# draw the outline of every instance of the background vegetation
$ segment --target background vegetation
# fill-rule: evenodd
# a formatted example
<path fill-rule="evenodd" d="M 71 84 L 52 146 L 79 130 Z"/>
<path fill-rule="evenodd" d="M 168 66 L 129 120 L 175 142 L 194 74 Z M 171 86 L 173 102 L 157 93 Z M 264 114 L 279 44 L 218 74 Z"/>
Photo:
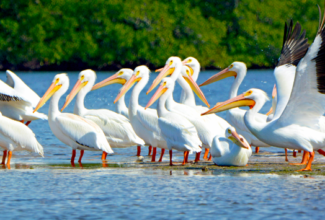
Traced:
<path fill-rule="evenodd" d="M 24 70 L 28 69 L 77 70 L 88 68 L 107 70 L 123 67 L 133 67 L 139 64 L 146 64 L 152 68 L 163 65 L 169 56 L 176 55 L 185 58 L 189 56 L 197 57 L 203 68 L 225 67 L 235 60 L 247 62 L 248 67 L 271 67 L 275 65 L 280 53 L 282 42 L 284 22 L 291 18 L 295 21 L 299 21 L 307 32 L 308 38 L 312 41 L 316 33 L 318 25 L 318 11 L 316 4 L 324 7 L 322 0 L 233 0 L 224 1 L 210 0 L 171 0 L 165 1 L 139 0 L 3 0 L 0 3 L 0 69 L 15 69 Z"/>

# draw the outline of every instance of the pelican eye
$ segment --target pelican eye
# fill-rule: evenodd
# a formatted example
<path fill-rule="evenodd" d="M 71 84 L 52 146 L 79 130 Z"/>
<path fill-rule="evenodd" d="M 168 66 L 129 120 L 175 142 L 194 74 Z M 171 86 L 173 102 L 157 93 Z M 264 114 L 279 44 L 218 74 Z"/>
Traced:
<path fill-rule="evenodd" d="M 229 129 L 228 128 L 228 133 L 231 134 L 231 130 Z"/>
<path fill-rule="evenodd" d="M 84 76 L 83 74 L 80 78 L 81 81 L 83 81 L 85 77 Z"/>
<path fill-rule="evenodd" d="M 244 94 L 244 96 L 248 96 L 252 94 L 252 91 L 250 90 Z"/>
<path fill-rule="evenodd" d="M 55 82 L 55 84 L 59 83 L 59 78 L 57 78 Z"/>
<path fill-rule="evenodd" d="M 188 63 L 193 61 L 191 60 L 193 59 L 190 59 L 189 58 Z"/>
<path fill-rule="evenodd" d="M 173 64 L 173 60 L 172 59 L 169 63 L 169 67 L 170 66 Z"/>
<path fill-rule="evenodd" d="M 229 69 L 233 68 L 234 64 L 231 64 L 229 67 Z"/>
<path fill-rule="evenodd" d="M 163 86 L 166 86 L 167 82 L 165 82 L 164 81 Z"/>
<path fill-rule="evenodd" d="M 137 71 L 136 74 L 137 77 L 140 73 L 140 71 Z"/>
<path fill-rule="evenodd" d="M 118 77 L 119 76 L 123 75 L 124 72 L 122 71 L 118 73 Z"/>

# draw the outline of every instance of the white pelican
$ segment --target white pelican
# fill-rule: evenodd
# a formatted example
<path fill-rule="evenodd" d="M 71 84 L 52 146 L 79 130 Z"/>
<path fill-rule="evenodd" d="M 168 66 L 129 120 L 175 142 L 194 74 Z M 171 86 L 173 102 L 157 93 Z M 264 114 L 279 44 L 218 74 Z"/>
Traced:
<path fill-rule="evenodd" d="M 231 65 L 217 74 L 211 77 L 206 81 L 199 86 L 207 85 L 225 78 L 233 76 L 235 77 L 234 83 L 232 85 L 230 91 L 230 99 L 237 96 L 238 89 L 240 85 L 245 77 L 247 72 L 247 68 L 244 62 L 233 62 Z M 245 137 L 249 144 L 256 147 L 256 154 L 259 150 L 258 146 L 259 147 L 269 147 L 269 145 L 261 141 L 252 134 L 246 126 L 244 122 L 244 114 L 247 111 L 239 108 L 234 108 L 227 111 L 227 121 L 233 126 L 234 126 L 238 133 L 239 133 Z M 268 116 L 263 114 L 257 114 L 256 120 L 261 122 L 265 122 Z"/>
<path fill-rule="evenodd" d="M 9 70 L 6 71 L 7 79 L 6 83 L 0 80 L 0 110 L 4 116 L 5 116 L 18 121 L 24 121 L 31 122 L 29 121 L 40 119 L 47 120 L 47 116 L 44 114 L 36 112 L 33 112 L 33 107 L 34 109 L 41 98 L 32 90 L 15 74 Z"/>
<path fill-rule="evenodd" d="M 109 85 L 117 83 L 123 85 L 129 80 L 133 73 L 133 70 L 128 68 L 121 68 L 117 73 L 98 83 L 93 86 L 92 90 L 95 90 L 103 87 Z M 123 95 L 116 103 L 116 112 L 120 114 L 125 116 L 125 117 L 129 118 L 128 109 L 125 103 L 125 96 Z"/>
<path fill-rule="evenodd" d="M 190 152 L 200 152 L 201 150 L 200 145 L 202 145 L 195 127 L 189 120 L 181 115 L 167 110 L 166 105 L 167 98 L 172 95 L 174 89 L 175 83 L 174 79 L 168 78 L 163 78 L 160 86 L 156 92 L 149 101 L 146 108 L 150 107 L 160 96 L 157 107 L 158 117 L 159 115 L 158 123 L 161 133 L 167 144 L 169 150 L 170 160 L 170 164 L 172 167 L 172 149 L 175 149 L 179 151 Z M 186 158 L 183 163 L 185 165 Z"/>
<path fill-rule="evenodd" d="M 84 103 L 85 96 L 91 91 L 93 87 L 96 80 L 96 73 L 92 70 L 88 69 L 80 72 L 78 80 L 69 95 L 61 110 L 62 111 L 73 99 L 77 95 L 75 104 L 74 109 L 74 114 L 78 115 L 94 122 L 102 129 L 109 143 L 112 148 L 123 148 L 132 146 L 137 145 L 145 145 L 144 141 L 136 135 L 130 123 L 129 119 L 122 115 L 107 109 L 89 109 L 85 108 Z M 106 152 L 103 152 L 102 160 L 106 159 Z"/>
<path fill-rule="evenodd" d="M 154 147 L 153 148 L 152 162 L 156 161 L 155 160 L 156 152 L 156 147 L 162 148 L 161 156 L 158 162 L 161 162 L 165 149 L 168 149 L 166 142 L 162 137 L 160 129 L 158 125 L 158 113 L 154 110 L 146 110 L 141 106 L 139 105 L 138 101 L 140 93 L 149 81 L 149 76 L 150 70 L 145 66 L 138 66 L 131 77 L 123 87 L 113 103 L 115 103 L 136 83 L 131 94 L 129 106 L 129 117 L 132 126 L 137 135 L 145 141 L 146 145 L 150 145 Z"/>
<path fill-rule="evenodd" d="M 100 82 L 93 86 L 92 90 L 95 90 L 103 87 L 109 85 L 117 83 L 124 85 L 131 77 L 133 73 L 133 70 L 128 68 L 122 68 L 115 74 Z M 128 108 L 126 107 L 125 100 L 125 95 L 123 95 L 116 103 L 116 112 L 123 115 L 128 118 L 129 118 Z M 137 156 L 140 156 L 141 152 L 141 146 L 138 145 L 137 150 Z M 152 148 L 150 145 L 149 148 L 149 152 L 148 154 L 150 157 Z"/>
<path fill-rule="evenodd" d="M 39 102 L 34 111 L 38 110 L 39 108 L 43 106 L 50 97 L 53 96 L 50 103 L 48 114 L 48 119 L 49 125 L 53 133 L 60 141 L 69 146 L 73 148 L 72 152 L 71 163 L 74 167 L 74 161 L 76 154 L 76 149 L 80 150 L 80 156 L 78 161 L 80 165 L 85 150 L 96 151 L 104 151 L 108 153 L 114 153 L 106 139 L 105 135 L 101 129 L 97 124 L 90 120 L 86 119 L 74 114 L 66 113 L 61 113 L 58 106 L 60 97 L 68 90 L 69 84 L 69 79 L 67 75 L 63 73 L 64 74 L 57 74 L 54 78 L 51 85 L 46 92 Z"/>
<path fill-rule="evenodd" d="M 2 164 L 5 164 L 6 157 L 8 152 L 7 166 L 10 170 L 10 162 L 12 155 L 12 151 L 20 151 L 25 150 L 37 153 L 44 157 L 43 147 L 38 142 L 33 131 L 22 123 L 18 121 L 16 121 L 4 116 L 0 113 L 0 147 L 5 149 L 2 160 Z"/>
<path fill-rule="evenodd" d="M 196 82 L 198 78 L 200 71 L 200 64 L 196 58 L 192 57 L 189 57 L 182 61 L 183 65 L 185 65 L 189 67 L 191 78 Z M 192 106 L 196 105 L 195 100 L 195 98 L 193 101 L 193 98 L 187 94 L 186 95 L 186 91 L 182 90 L 180 99 L 180 103 L 186 104 Z"/>
<path fill-rule="evenodd" d="M 203 117 L 199 115 L 207 109 L 194 105 L 196 104 L 187 105 L 175 102 L 172 95 L 167 98 L 166 106 L 169 111 L 176 113 L 181 114 L 189 120 L 196 128 L 203 146 L 201 146 L 210 149 L 211 147 L 213 138 L 217 135 L 224 135 L 226 130 L 230 125 L 226 121 L 219 117 L 215 115 L 206 117 L 206 116 Z M 165 66 L 161 72 L 154 81 L 152 85 L 148 91 L 149 93 L 166 75 L 171 75 L 171 79 L 175 80 L 179 83 L 183 90 L 190 99 L 194 99 L 194 96 L 191 90 L 191 88 L 206 105 L 209 105 L 204 96 L 202 92 L 199 88 L 194 80 L 193 80 L 189 71 L 186 72 L 186 68 L 189 68 L 183 66 L 181 59 L 178 57 L 170 57 L 166 62 Z M 208 151 L 207 149 L 203 159 L 207 159 Z M 198 154 L 195 161 L 199 161 L 200 154 Z M 185 68 L 185 73 L 181 76 L 181 71 Z"/>
<path fill-rule="evenodd" d="M 252 150 L 249 144 L 242 135 L 238 135 L 234 127 L 229 127 L 226 131 L 227 138 L 218 136 L 214 138 L 211 150 L 212 159 L 215 164 L 221 166 L 246 166 L 248 162 L 249 158 L 252 154 Z"/>

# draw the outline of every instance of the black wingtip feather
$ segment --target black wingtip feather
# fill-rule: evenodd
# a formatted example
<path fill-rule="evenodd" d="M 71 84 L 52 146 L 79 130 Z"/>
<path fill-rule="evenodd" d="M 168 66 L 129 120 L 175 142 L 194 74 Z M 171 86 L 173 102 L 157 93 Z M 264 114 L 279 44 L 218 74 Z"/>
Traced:
<path fill-rule="evenodd" d="M 324 10 L 323 20 L 321 17 L 321 11 L 319 8 L 320 12 L 320 21 L 322 20 L 322 22 L 320 22 L 319 23 L 318 35 L 321 37 L 322 41 L 322 42 L 318 51 L 317 56 L 313 59 L 316 63 L 316 67 L 317 83 L 317 87 L 319 92 L 323 94 L 325 94 L 325 24 L 324 26 L 325 20 L 325 12 Z"/>
<path fill-rule="evenodd" d="M 300 34 L 301 30 L 301 25 L 297 22 L 293 30 L 293 22 L 291 19 L 289 26 L 285 22 L 284 36 L 283 40 L 283 44 L 280 58 L 278 63 L 277 66 L 279 66 L 287 64 L 291 64 L 297 66 L 299 62 L 305 55 L 309 47 L 308 40 L 305 36 L 306 33 L 305 30 Z"/>

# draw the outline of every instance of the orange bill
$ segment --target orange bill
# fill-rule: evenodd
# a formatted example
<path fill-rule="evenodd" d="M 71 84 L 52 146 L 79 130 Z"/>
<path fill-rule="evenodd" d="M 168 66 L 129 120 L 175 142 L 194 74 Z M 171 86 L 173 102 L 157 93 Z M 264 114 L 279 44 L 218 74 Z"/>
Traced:
<path fill-rule="evenodd" d="M 128 90 L 137 82 L 141 80 L 141 77 L 136 78 L 138 77 L 136 75 L 132 75 L 130 79 L 126 82 L 119 93 L 114 101 L 114 105 L 123 95 L 125 95 Z"/>
<path fill-rule="evenodd" d="M 206 112 L 202 113 L 201 115 L 216 113 L 231 109 L 233 108 L 245 106 L 249 106 L 251 108 L 255 105 L 255 101 L 251 99 L 247 98 L 246 98 L 244 94 L 242 94 L 238 96 L 230 99 L 224 102 L 218 104 Z"/>
<path fill-rule="evenodd" d="M 75 85 L 68 96 L 67 97 L 67 98 L 62 108 L 61 107 L 61 112 L 65 109 L 77 94 L 83 87 L 87 85 L 88 81 L 87 81 L 83 83 L 82 84 L 80 79 L 78 79 Z"/>
<path fill-rule="evenodd" d="M 147 92 L 146 94 L 148 94 L 160 83 L 162 79 L 169 75 L 171 75 L 174 71 L 175 68 L 170 68 L 170 65 L 167 64 L 161 71 L 154 81 L 153 82 L 151 86 Z"/>
<path fill-rule="evenodd" d="M 119 73 L 117 73 L 100 82 L 96 84 L 92 87 L 92 91 L 103 87 L 108 85 L 118 83 L 124 85 L 126 82 L 126 80 L 122 78 L 119 78 Z"/>
<path fill-rule="evenodd" d="M 187 75 L 187 78 L 185 75 L 185 77 L 183 76 L 186 81 L 187 81 L 191 88 L 200 99 L 209 107 L 210 107 L 210 106 L 203 93 L 197 84 L 194 80 L 191 75 Z"/>
<path fill-rule="evenodd" d="M 34 110 L 33 112 L 35 112 L 45 104 L 48 100 L 57 90 L 61 88 L 62 85 L 57 85 L 53 82 L 50 86 L 46 92 L 40 100 L 38 104 Z"/>
<path fill-rule="evenodd" d="M 155 93 L 151 98 L 145 108 L 146 109 L 150 107 L 159 97 L 167 91 L 167 88 L 163 87 L 166 85 L 160 85 Z"/>
<path fill-rule="evenodd" d="M 228 77 L 235 76 L 236 78 L 237 74 L 235 71 L 229 71 L 229 68 L 226 68 L 223 70 L 211 77 L 199 86 L 204 86 L 212 83 L 223 79 Z"/>

